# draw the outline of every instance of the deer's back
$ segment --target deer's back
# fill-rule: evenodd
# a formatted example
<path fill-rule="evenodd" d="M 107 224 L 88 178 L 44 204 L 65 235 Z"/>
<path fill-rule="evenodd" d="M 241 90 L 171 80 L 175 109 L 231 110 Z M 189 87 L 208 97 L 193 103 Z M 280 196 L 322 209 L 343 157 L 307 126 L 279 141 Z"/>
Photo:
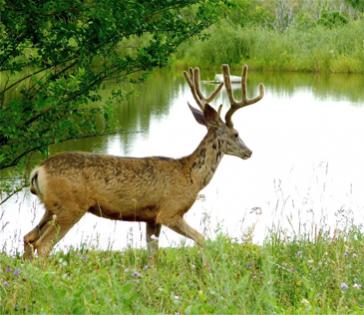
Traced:
<path fill-rule="evenodd" d="M 39 170 L 40 179 L 42 179 L 45 198 L 61 200 L 73 200 L 81 207 L 87 209 L 95 214 L 101 211 L 104 216 L 115 219 L 122 213 L 125 220 L 129 215 L 136 220 L 143 220 L 143 216 L 147 217 L 154 216 L 161 208 L 174 207 L 173 203 L 189 206 L 194 200 L 196 194 L 191 187 L 189 176 L 181 160 L 159 157 L 137 158 L 119 157 L 107 155 L 77 152 L 57 154 L 44 161 Z"/>

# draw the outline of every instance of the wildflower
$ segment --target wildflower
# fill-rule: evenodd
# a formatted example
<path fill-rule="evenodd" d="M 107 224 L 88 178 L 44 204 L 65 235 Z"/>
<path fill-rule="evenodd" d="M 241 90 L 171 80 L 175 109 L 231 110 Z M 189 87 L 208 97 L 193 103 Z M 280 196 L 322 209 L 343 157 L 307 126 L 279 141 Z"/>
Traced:
<path fill-rule="evenodd" d="M 11 270 L 10 266 L 7 266 L 5 270 L 6 273 L 10 273 L 11 271 Z"/>
<path fill-rule="evenodd" d="M 132 274 L 132 276 L 136 278 L 140 278 L 141 277 L 141 273 L 140 273 L 136 271 L 135 270 Z"/>
<path fill-rule="evenodd" d="M 177 305 L 181 303 L 181 300 L 179 295 L 171 295 L 171 297 L 173 301 L 173 303 Z"/>
<path fill-rule="evenodd" d="M 307 306 L 311 305 L 310 304 L 310 303 L 307 299 L 303 298 L 301 301 L 301 303 Z"/>
<path fill-rule="evenodd" d="M 344 257 L 348 257 L 349 256 L 349 252 L 347 251 L 344 252 Z"/>
<path fill-rule="evenodd" d="M 15 269 L 13 273 L 16 277 L 18 277 L 20 273 L 20 270 L 19 269 Z"/>
<path fill-rule="evenodd" d="M 296 257 L 301 258 L 302 256 L 302 251 L 300 250 L 296 252 Z"/>
<path fill-rule="evenodd" d="M 261 215 L 263 212 L 262 208 L 258 206 L 254 206 L 256 207 L 251 208 L 250 213 L 251 214 L 255 213 L 257 215 Z"/>
<path fill-rule="evenodd" d="M 355 289 L 361 289 L 362 288 L 361 284 L 357 283 L 354 283 L 352 287 Z"/>
<path fill-rule="evenodd" d="M 9 286 L 9 282 L 5 281 L 3 281 L 3 285 L 4 287 L 8 287 Z"/>
<path fill-rule="evenodd" d="M 348 290 L 349 286 L 344 282 L 343 281 L 340 285 L 340 289 L 343 291 L 344 291 Z"/>
<path fill-rule="evenodd" d="M 159 239 L 156 235 L 152 234 L 151 237 L 151 239 L 157 241 Z"/>
<path fill-rule="evenodd" d="M 253 266 L 253 264 L 252 263 L 249 263 L 245 264 L 245 266 L 247 269 L 251 269 Z"/>
<path fill-rule="evenodd" d="M 69 279 L 69 275 L 66 273 L 65 272 L 62 276 L 62 279 Z"/>

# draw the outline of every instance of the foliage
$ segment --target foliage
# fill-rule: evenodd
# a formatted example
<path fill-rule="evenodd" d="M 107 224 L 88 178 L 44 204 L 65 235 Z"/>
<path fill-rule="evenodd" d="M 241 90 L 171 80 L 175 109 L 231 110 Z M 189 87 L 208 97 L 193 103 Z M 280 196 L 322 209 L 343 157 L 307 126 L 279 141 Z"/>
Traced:
<path fill-rule="evenodd" d="M 362 12 L 364 12 L 364 2 L 361 0 L 346 0 L 346 2 L 347 2 L 354 8 L 361 11 Z"/>
<path fill-rule="evenodd" d="M 348 23 L 348 18 L 339 12 L 335 11 L 330 11 L 328 12 L 323 12 L 321 15 L 320 19 L 318 20 L 318 24 L 320 24 L 330 28 L 341 26 Z"/>
<path fill-rule="evenodd" d="M 0 170 L 17 165 L 33 151 L 46 152 L 49 144 L 88 134 L 95 134 L 105 131 L 97 129 L 97 118 L 108 120 L 108 114 L 100 101 L 99 87 L 108 80 L 125 79 L 136 81 L 140 79 L 145 71 L 164 65 L 168 57 L 181 42 L 199 33 L 217 19 L 219 6 L 223 3 L 218 0 L 139 1 L 129 0 L 74 1 L 56 0 L 37 1 L 31 0 L 12 1 L 2 0 L 0 9 L 0 91 Z"/>
<path fill-rule="evenodd" d="M 0 253 L 0 313 L 50 313 L 54 314 L 77 313 L 99 314 L 136 313 L 225 314 L 311 314 L 315 313 L 344 314 L 362 313 L 364 302 L 363 286 L 364 282 L 364 267 L 362 263 L 364 258 L 363 235 L 359 229 L 354 228 L 346 233 L 336 233 L 334 238 L 319 232 L 312 242 L 303 237 L 289 241 L 285 240 L 278 234 L 274 234 L 261 246 L 246 243 L 242 244 L 222 236 L 215 241 L 208 242 L 203 250 L 195 247 L 162 249 L 154 265 L 148 265 L 147 253 L 143 250 L 128 250 L 122 253 L 116 252 L 100 252 L 83 249 L 53 255 L 46 261 L 36 260 L 33 264 Z"/>
<path fill-rule="evenodd" d="M 206 66 L 211 65 L 221 65 L 222 63 L 233 64 L 238 64 L 242 58 L 250 58 L 250 46 L 252 43 L 253 38 L 246 36 L 246 34 L 241 27 L 233 25 L 227 22 L 223 22 L 218 24 L 210 29 L 210 37 L 206 40 L 197 42 L 192 46 L 188 43 L 183 44 L 175 56 L 176 58 L 175 65 L 179 65 L 184 67 L 194 65 Z"/>
<path fill-rule="evenodd" d="M 251 69 L 266 71 L 293 71 L 335 73 L 364 73 L 364 52 L 362 44 L 364 40 L 364 34 L 362 30 L 364 26 L 364 19 L 350 21 L 345 24 L 338 25 L 334 28 L 312 23 L 308 26 L 308 22 L 302 20 L 300 24 L 293 24 L 283 32 L 275 30 L 277 29 L 257 26 L 241 27 L 222 21 L 208 29 L 210 36 L 206 41 L 195 41 L 194 45 L 183 44 L 177 54 L 174 63 L 175 67 L 182 67 L 193 64 L 207 67 L 211 64 L 217 65 L 227 63 L 239 65 L 247 62 Z"/>
<path fill-rule="evenodd" d="M 230 2 L 230 6 L 225 12 L 225 16 L 226 20 L 230 22 L 234 25 L 241 26 L 241 27 L 257 25 L 264 26 L 268 26 L 272 24 L 274 18 L 272 13 L 264 2 L 257 0 L 235 0 Z"/>

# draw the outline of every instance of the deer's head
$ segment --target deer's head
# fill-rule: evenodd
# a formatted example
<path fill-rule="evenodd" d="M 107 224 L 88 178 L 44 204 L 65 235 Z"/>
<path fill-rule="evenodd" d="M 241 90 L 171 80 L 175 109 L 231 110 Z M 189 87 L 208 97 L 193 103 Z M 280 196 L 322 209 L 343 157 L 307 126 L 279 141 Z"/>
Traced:
<path fill-rule="evenodd" d="M 223 153 L 239 157 L 243 159 L 249 159 L 253 152 L 248 148 L 240 137 L 238 131 L 233 127 L 232 116 L 238 109 L 255 103 L 262 99 L 264 95 L 264 87 L 261 83 L 259 86 L 259 95 L 254 98 L 250 99 L 247 98 L 247 74 L 248 68 L 246 64 L 243 68 L 241 77 L 242 99 L 240 100 L 236 100 L 233 95 L 230 77 L 230 70 L 228 65 L 223 65 L 223 72 L 224 82 L 219 84 L 209 97 L 204 97 L 200 89 L 200 72 L 199 68 L 190 68 L 188 72 L 184 72 L 185 77 L 189 85 L 195 100 L 200 109 L 200 111 L 189 104 L 189 106 L 197 122 L 207 127 L 209 131 L 213 132 L 220 145 L 220 148 Z M 230 107 L 225 116 L 225 122 L 221 117 L 222 104 L 217 111 L 209 104 L 218 94 L 224 85 L 230 102 Z"/>

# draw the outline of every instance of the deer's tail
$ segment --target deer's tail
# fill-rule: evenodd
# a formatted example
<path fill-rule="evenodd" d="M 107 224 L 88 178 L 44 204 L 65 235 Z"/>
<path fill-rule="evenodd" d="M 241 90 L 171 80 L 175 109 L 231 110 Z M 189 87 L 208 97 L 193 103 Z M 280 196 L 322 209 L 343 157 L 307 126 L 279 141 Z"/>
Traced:
<path fill-rule="evenodd" d="M 33 170 L 30 176 L 30 192 L 40 197 L 42 196 L 42 193 L 39 186 L 38 179 L 39 172 L 39 168 L 37 168 Z"/>

